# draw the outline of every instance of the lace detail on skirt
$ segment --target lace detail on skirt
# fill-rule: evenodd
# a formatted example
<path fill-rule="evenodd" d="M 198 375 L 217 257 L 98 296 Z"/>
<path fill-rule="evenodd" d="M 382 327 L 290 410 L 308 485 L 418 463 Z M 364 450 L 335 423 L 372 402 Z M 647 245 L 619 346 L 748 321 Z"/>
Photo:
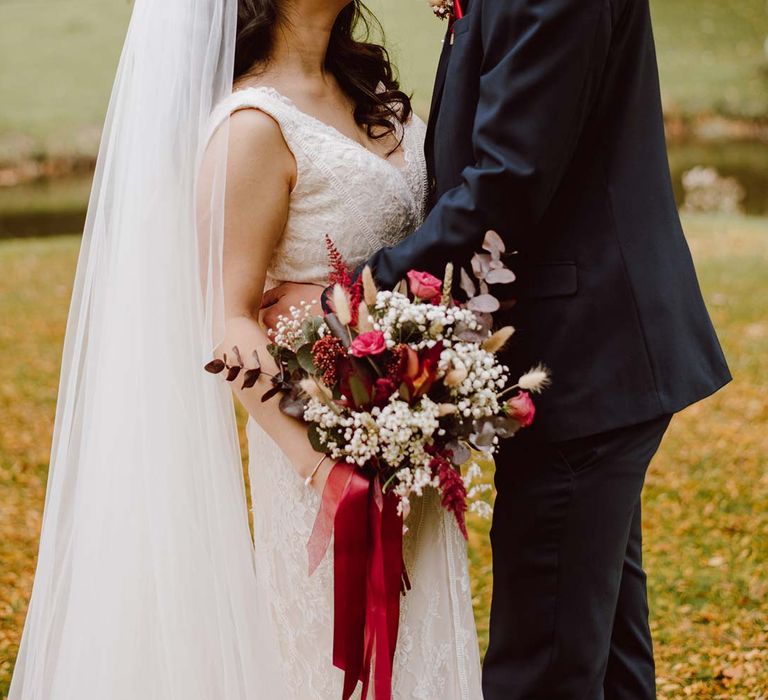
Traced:
<path fill-rule="evenodd" d="M 287 697 L 305 700 L 337 700 L 341 694 L 343 674 L 332 665 L 333 619 L 333 559 L 331 550 L 313 576 L 308 576 L 306 547 L 319 505 L 319 495 L 305 486 L 279 448 L 252 420 L 248 425 L 256 562 L 261 589 L 260 596 L 271 607 L 272 624 L 264 626 L 275 634 Z M 482 700 L 478 646 L 474 622 L 465 543 L 452 517 L 443 510 L 435 493 L 415 503 L 407 522 L 404 557 L 413 588 L 402 598 L 400 634 L 394 668 L 393 700 Z"/>

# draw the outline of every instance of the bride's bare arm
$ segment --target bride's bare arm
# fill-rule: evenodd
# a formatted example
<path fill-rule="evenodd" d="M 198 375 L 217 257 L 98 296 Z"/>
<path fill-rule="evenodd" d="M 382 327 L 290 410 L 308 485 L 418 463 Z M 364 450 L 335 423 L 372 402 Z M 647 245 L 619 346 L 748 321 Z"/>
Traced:
<path fill-rule="evenodd" d="M 226 353 L 231 359 L 234 347 L 238 348 L 246 368 L 253 365 L 253 351 L 257 352 L 264 372 L 254 388 L 242 390 L 242 380 L 233 382 L 234 392 L 248 412 L 282 449 L 303 479 L 309 476 L 322 456 L 314 451 L 308 441 L 305 426 L 279 411 L 277 398 L 264 403 L 260 399 L 270 385 L 270 375 L 277 371 L 277 367 L 266 349 L 269 339 L 258 319 L 269 261 L 286 225 L 290 194 L 296 179 L 295 161 L 282 136 L 279 126 L 267 114 L 254 110 L 244 110 L 234 114 L 230 121 L 223 261 L 225 336 L 217 351 L 218 358 Z M 313 481 L 314 488 L 321 489 L 331 466 L 327 459 Z"/>

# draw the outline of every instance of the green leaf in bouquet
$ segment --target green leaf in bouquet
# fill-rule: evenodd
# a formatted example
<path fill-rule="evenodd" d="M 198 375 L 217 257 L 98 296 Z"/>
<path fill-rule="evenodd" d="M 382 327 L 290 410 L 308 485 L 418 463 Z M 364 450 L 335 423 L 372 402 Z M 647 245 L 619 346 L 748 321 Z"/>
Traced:
<path fill-rule="evenodd" d="M 338 364 L 339 380 L 339 388 L 343 396 L 352 403 L 355 409 L 365 408 L 371 403 L 374 391 L 374 382 L 368 370 L 364 364 L 351 358 L 346 358 Z"/>
<path fill-rule="evenodd" d="M 291 349 L 273 344 L 268 346 L 268 352 L 275 360 L 279 366 L 285 368 L 288 372 L 292 372 L 298 369 L 299 367 L 296 355 Z"/>
<path fill-rule="evenodd" d="M 351 340 L 349 332 L 347 328 L 333 312 L 325 316 L 324 321 L 333 335 L 339 339 L 345 347 L 349 347 Z"/>
<path fill-rule="evenodd" d="M 316 424 L 311 424 L 308 428 L 308 438 L 311 445 L 314 450 L 320 453 L 323 453 L 327 451 L 327 447 L 318 427 Z"/>
<path fill-rule="evenodd" d="M 299 348 L 296 353 L 296 360 L 299 367 L 310 375 L 314 375 L 318 373 L 318 371 L 315 365 L 312 351 L 313 343 L 307 343 Z"/>
<path fill-rule="evenodd" d="M 302 335 L 305 343 L 314 344 L 321 337 L 319 331 L 324 324 L 323 318 L 319 317 L 310 317 L 303 322 L 302 327 Z"/>
<path fill-rule="evenodd" d="M 371 395 L 362 378 L 357 374 L 351 374 L 349 378 L 349 384 L 354 403 L 357 407 L 361 407 L 365 406 L 371 402 Z"/>

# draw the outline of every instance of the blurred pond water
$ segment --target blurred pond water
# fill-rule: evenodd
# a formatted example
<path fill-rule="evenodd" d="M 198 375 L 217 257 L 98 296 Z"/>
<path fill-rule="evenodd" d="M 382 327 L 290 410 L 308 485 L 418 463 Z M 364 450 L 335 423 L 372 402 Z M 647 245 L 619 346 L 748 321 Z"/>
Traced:
<path fill-rule="evenodd" d="M 68 180 L 57 180 L 0 189 L 0 238 L 53 235 L 79 232 L 83 226 L 90 184 L 88 177 Z M 676 197 L 680 205 L 686 200 L 681 178 L 685 172 L 696 166 L 714 167 L 722 176 L 735 178 L 746 191 L 744 206 L 746 213 L 759 216 L 768 216 L 768 141 L 689 141 L 670 144 L 669 152 Z"/>

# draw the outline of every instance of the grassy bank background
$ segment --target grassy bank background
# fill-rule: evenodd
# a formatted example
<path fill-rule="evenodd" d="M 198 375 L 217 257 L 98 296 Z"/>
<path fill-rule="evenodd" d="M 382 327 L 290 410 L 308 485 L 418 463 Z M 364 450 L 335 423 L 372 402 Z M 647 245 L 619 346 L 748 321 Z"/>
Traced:
<path fill-rule="evenodd" d="M 128 0 L 1 0 L 0 11 L 0 161 L 61 154 L 93 155 L 96 151 L 101 124 L 131 6 Z M 768 58 L 764 47 L 768 34 L 768 9 L 764 0 L 652 0 L 667 111 L 684 115 L 716 114 L 747 119 L 768 118 Z M 382 19 L 406 85 L 415 92 L 416 106 L 422 114 L 426 113 L 443 26 L 432 17 L 424 0 L 370 0 L 368 4 Z"/>
<path fill-rule="evenodd" d="M 667 700 L 690 698 L 757 700 L 768 698 L 768 573 L 768 441 L 765 379 L 768 369 L 765 269 L 768 264 L 768 220 L 699 215 L 685 220 L 708 301 L 737 380 L 718 396 L 690 409 L 676 419 L 651 470 L 645 497 L 647 559 L 658 660 L 659 697 Z M 6 695 L 32 580 L 44 493 L 61 345 L 79 241 L 75 235 L 49 239 L 0 242 L 0 447 L 0 698 Z M 483 648 L 487 642 L 487 620 L 491 588 L 491 564 L 486 522 L 472 523 L 471 557 L 477 617 Z"/>

